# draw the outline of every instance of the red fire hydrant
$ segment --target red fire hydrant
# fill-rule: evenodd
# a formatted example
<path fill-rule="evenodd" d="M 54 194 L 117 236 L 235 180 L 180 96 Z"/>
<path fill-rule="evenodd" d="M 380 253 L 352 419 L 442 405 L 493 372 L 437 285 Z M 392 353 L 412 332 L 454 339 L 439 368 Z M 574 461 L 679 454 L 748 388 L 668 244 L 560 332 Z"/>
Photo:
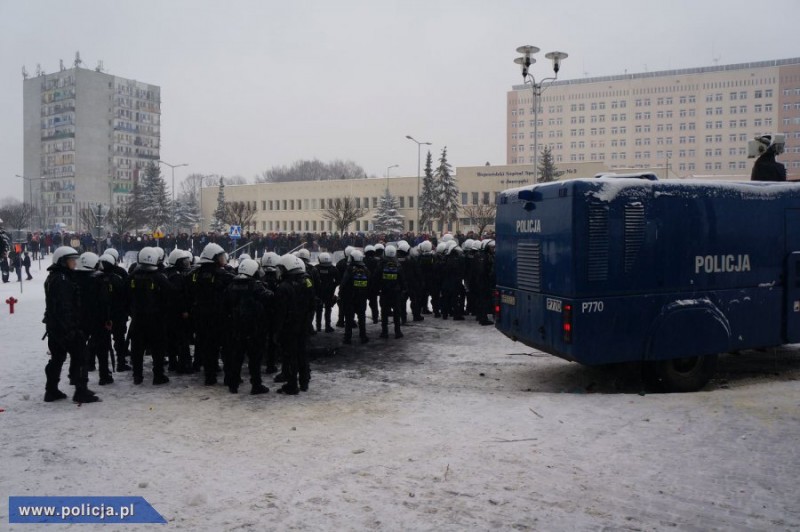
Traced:
<path fill-rule="evenodd" d="M 9 305 L 10 309 L 10 314 L 14 314 L 14 305 L 19 301 L 12 296 L 4 301 Z"/>

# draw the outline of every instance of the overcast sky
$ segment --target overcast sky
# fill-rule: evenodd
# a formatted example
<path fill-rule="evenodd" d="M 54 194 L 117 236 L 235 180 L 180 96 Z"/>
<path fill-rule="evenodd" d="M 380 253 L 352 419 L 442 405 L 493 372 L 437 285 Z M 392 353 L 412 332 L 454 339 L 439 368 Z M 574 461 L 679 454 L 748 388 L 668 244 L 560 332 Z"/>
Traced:
<path fill-rule="evenodd" d="M 533 73 L 539 77 L 551 70 L 542 53 L 556 49 L 570 53 L 560 72 L 563 79 L 711 65 L 714 58 L 725 64 L 800 56 L 800 1 L 672 0 L 668 2 L 577 0 L 340 1 L 71 0 L 67 1 L 0 0 L 0 197 L 22 196 L 22 180 L 13 176 L 23 172 L 22 65 L 33 74 L 38 62 L 47 73 L 57 71 L 60 58 L 70 67 L 78 50 L 87 69 L 102 60 L 108 73 L 160 85 L 162 100 L 162 158 L 172 163 L 190 163 L 189 169 L 177 169 L 177 179 L 189 172 L 241 175 L 249 179 L 271 166 L 289 164 L 298 159 L 350 159 L 364 166 L 368 173 L 383 176 L 388 166 L 400 164 L 390 175 L 417 175 L 417 148 L 405 135 L 432 142 L 436 157 L 446 144 L 452 166 L 505 164 L 505 94 L 521 78 L 514 61 L 516 46 L 529 43 L 543 49 Z"/>

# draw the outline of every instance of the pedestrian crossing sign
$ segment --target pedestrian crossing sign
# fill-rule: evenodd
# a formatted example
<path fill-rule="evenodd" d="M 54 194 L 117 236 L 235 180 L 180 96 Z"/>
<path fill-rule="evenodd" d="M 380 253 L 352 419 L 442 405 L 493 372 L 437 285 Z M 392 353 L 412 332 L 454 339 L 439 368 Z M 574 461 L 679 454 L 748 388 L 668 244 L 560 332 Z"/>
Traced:
<path fill-rule="evenodd" d="M 231 225 L 229 231 L 229 237 L 232 239 L 237 239 L 241 238 L 241 226 L 237 225 Z"/>

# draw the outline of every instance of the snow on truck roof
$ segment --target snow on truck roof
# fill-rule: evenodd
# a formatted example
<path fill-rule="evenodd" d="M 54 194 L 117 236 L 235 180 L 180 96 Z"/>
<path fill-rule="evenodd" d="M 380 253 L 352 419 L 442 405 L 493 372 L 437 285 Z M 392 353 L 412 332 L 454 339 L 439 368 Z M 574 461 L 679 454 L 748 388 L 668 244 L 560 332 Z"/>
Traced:
<path fill-rule="evenodd" d="M 788 192 L 793 196 L 800 197 L 800 184 L 787 182 L 770 182 L 738 181 L 722 182 L 714 180 L 688 179 L 653 181 L 637 178 L 623 178 L 617 177 L 583 178 L 531 185 L 505 190 L 500 195 L 507 202 L 518 201 L 520 192 L 539 192 L 543 194 L 566 187 L 602 202 L 611 202 L 622 194 L 629 197 L 634 197 L 652 192 L 654 197 L 665 196 L 676 196 L 688 198 L 709 197 L 738 197 L 744 199 L 773 199 Z"/>

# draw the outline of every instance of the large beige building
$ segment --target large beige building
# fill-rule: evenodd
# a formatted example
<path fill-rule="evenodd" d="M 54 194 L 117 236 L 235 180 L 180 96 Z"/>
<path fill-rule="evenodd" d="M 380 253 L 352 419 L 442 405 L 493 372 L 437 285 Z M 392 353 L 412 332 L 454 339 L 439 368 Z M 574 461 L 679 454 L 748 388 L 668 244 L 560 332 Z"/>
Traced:
<path fill-rule="evenodd" d="M 538 146 L 551 146 L 556 163 L 600 162 L 612 169 L 661 167 L 669 169 L 665 177 L 717 176 L 722 175 L 748 176 L 753 162 L 746 159 L 746 142 L 756 135 L 779 132 L 787 135 L 787 152 L 778 159 L 786 165 L 789 178 L 800 179 L 800 58 L 752 63 L 558 81 L 551 84 L 540 97 L 538 119 Z M 530 86 L 518 85 L 507 93 L 507 164 L 531 164 L 534 159 L 534 111 Z"/>
<path fill-rule="evenodd" d="M 417 177 L 396 177 L 387 179 L 382 178 L 254 184 L 225 186 L 224 193 L 226 202 L 248 202 L 257 210 L 254 222 L 247 230 L 265 232 L 336 232 L 334 224 L 322 216 L 332 200 L 349 196 L 354 198 L 357 206 L 369 208 L 368 213 L 348 228 L 352 231 L 369 231 L 373 229 L 372 221 L 379 200 L 388 186 L 390 193 L 398 198 L 399 212 L 405 217 L 404 230 L 416 232 L 418 227 L 416 198 L 418 183 Z M 458 167 L 455 173 L 459 189 L 459 201 L 462 207 L 483 204 L 494 204 L 496 194 L 502 190 L 533 183 L 533 168 L 529 165 Z M 586 177 L 607 170 L 607 166 L 600 162 L 588 163 L 560 163 L 557 168 L 564 173 L 563 177 Z M 208 230 L 217 204 L 218 187 L 203 187 L 201 191 L 202 229 Z M 449 229 L 467 231 L 476 227 L 461 209 L 458 222 Z"/>

